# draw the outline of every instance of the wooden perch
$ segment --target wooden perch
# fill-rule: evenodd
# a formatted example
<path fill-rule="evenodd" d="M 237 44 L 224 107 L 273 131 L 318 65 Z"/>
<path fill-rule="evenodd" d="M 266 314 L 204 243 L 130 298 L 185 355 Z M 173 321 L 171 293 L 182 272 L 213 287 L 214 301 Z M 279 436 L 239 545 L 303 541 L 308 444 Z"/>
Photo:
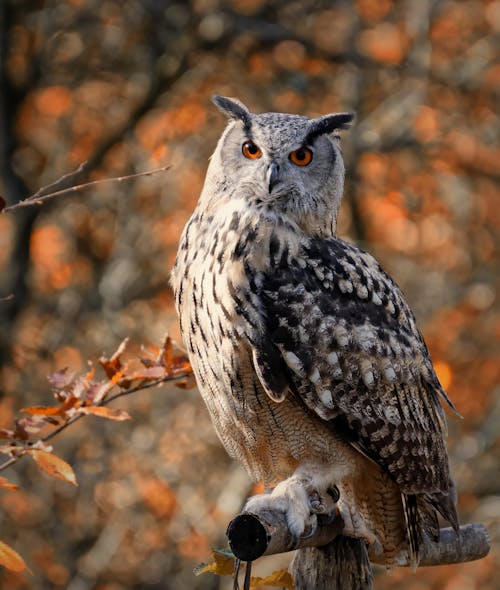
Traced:
<path fill-rule="evenodd" d="M 227 534 L 231 549 L 235 556 L 243 561 L 253 561 L 259 557 L 309 547 L 323 547 L 332 542 L 337 536 L 341 536 L 343 524 L 339 514 L 330 524 L 319 526 L 314 535 L 309 538 L 299 540 L 295 542 L 292 534 L 288 528 L 284 512 L 267 509 L 257 513 L 242 512 L 229 523 Z M 420 566 L 442 565 L 460 563 L 480 559 L 489 553 L 489 537 L 486 528 L 480 524 L 468 524 L 460 527 L 459 536 L 450 528 L 441 528 L 439 544 L 426 539 L 421 550 Z M 368 556 L 372 563 L 383 564 L 382 557 L 372 552 L 368 546 Z M 407 560 L 400 560 L 398 566 L 408 566 Z"/>

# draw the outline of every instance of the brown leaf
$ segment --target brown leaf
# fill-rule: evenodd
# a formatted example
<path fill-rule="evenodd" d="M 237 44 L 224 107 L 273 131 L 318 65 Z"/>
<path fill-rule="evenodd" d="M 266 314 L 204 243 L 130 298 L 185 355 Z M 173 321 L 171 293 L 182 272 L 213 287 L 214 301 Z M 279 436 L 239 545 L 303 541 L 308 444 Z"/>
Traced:
<path fill-rule="evenodd" d="M 197 576 L 209 572 L 222 576 L 233 575 L 234 569 L 234 555 L 228 550 L 211 549 L 211 554 L 214 562 L 207 564 L 203 563 L 194 568 L 193 573 Z"/>
<path fill-rule="evenodd" d="M 139 357 L 140 362 L 147 368 L 153 367 L 156 366 L 156 362 L 150 358 L 146 357 Z"/>
<path fill-rule="evenodd" d="M 119 373 L 116 374 L 110 382 L 112 385 L 117 385 L 122 389 L 126 389 L 131 385 L 133 378 L 129 376 L 124 376 L 124 375 L 126 368 L 124 370 Z"/>
<path fill-rule="evenodd" d="M 52 476 L 68 482 L 76 486 L 77 485 L 76 477 L 72 468 L 72 467 L 59 457 L 50 452 L 36 449 L 29 449 L 25 452 L 30 455 L 42 469 Z"/>
<path fill-rule="evenodd" d="M 120 357 L 124 352 L 129 340 L 128 338 L 124 339 L 115 352 L 109 359 L 103 355 L 99 360 L 99 361 L 107 377 L 110 379 L 117 373 L 122 370 L 122 365 Z"/>
<path fill-rule="evenodd" d="M 196 380 L 193 374 L 192 374 L 187 377 L 174 382 L 174 385 L 179 388 L 187 390 L 196 387 Z"/>
<path fill-rule="evenodd" d="M 157 358 L 157 362 L 162 365 L 168 369 L 170 367 L 173 356 L 173 343 L 170 337 L 166 334 L 163 341 Z"/>
<path fill-rule="evenodd" d="M 61 423 L 59 420 L 51 416 L 45 416 L 44 418 L 47 423 L 56 426 L 60 425 Z M 65 416 L 64 418 L 60 418 L 64 421 Z"/>
<path fill-rule="evenodd" d="M 188 357 L 184 355 L 178 355 L 174 357 L 173 357 L 172 361 L 171 365 L 175 368 L 190 368 L 190 365 Z"/>
<path fill-rule="evenodd" d="M 20 420 L 16 420 L 15 423 L 15 429 L 13 434 L 13 438 L 20 440 L 27 440 L 29 439 L 29 435 L 25 428 L 24 427 L 24 419 Z"/>
<path fill-rule="evenodd" d="M 273 572 L 270 576 L 263 577 L 251 577 L 250 582 L 250 589 L 256 589 L 262 586 L 269 586 L 274 587 L 285 588 L 288 590 L 293 590 L 294 587 L 293 582 L 293 578 L 289 572 L 282 570 Z"/>
<path fill-rule="evenodd" d="M 28 440 L 30 434 L 36 434 L 45 426 L 47 422 L 43 416 L 32 415 L 15 421 L 16 428 L 14 437 L 23 440 Z"/>
<path fill-rule="evenodd" d="M 36 415 L 50 416 L 57 415 L 61 415 L 65 412 L 59 407 L 32 406 L 32 407 L 23 408 L 19 411 L 26 413 Z"/>
<path fill-rule="evenodd" d="M 20 487 L 15 484 L 13 484 L 3 477 L 0 477 L 0 488 L 6 489 L 12 491 L 20 489 L 18 488 Z"/>
<path fill-rule="evenodd" d="M 10 570 L 17 572 L 23 571 L 27 569 L 29 571 L 22 557 L 13 549 L 8 545 L 1 541 L 0 542 L 0 564 Z"/>
<path fill-rule="evenodd" d="M 139 371 L 141 372 L 134 373 L 128 376 L 130 380 L 155 380 L 166 376 L 166 369 L 162 366 L 153 366 L 149 367 Z"/>
<path fill-rule="evenodd" d="M 88 372 L 85 376 L 85 380 L 89 382 L 89 383 L 92 382 L 93 379 L 95 374 L 95 369 L 89 360 L 89 363 L 90 367 Z"/>
<path fill-rule="evenodd" d="M 73 381 L 75 377 L 75 372 L 69 371 L 67 367 L 50 375 L 47 378 L 52 385 L 57 389 L 64 389 L 70 385 Z"/>
<path fill-rule="evenodd" d="M 103 406 L 88 406 L 86 407 L 79 408 L 78 412 L 82 414 L 93 415 L 117 421 L 122 421 L 127 420 L 132 418 L 125 410 L 115 409 Z"/>
<path fill-rule="evenodd" d="M 78 398 L 70 394 L 64 401 L 61 406 L 61 408 L 62 412 L 66 412 L 69 410 L 82 403 L 82 401 Z"/>

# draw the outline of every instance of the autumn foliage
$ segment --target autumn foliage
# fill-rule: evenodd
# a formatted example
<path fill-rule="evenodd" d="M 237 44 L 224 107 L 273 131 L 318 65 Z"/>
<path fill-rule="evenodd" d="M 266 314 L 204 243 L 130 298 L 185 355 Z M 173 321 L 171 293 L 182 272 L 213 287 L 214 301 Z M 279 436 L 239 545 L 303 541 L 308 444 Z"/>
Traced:
<path fill-rule="evenodd" d="M 71 466 L 53 452 L 52 446 L 46 443 L 83 416 L 95 416 L 115 421 L 127 420 L 131 418 L 125 410 L 109 407 L 109 403 L 127 395 L 173 380 L 176 386 L 185 389 L 195 385 L 188 359 L 182 354 L 175 354 L 170 337 L 166 336 L 158 352 L 139 357 L 136 363 L 132 360 L 122 361 L 128 340 L 124 340 L 110 359 L 103 356 L 98 360 L 106 377 L 97 381 L 92 363 L 88 372 L 79 376 L 65 368 L 48 376 L 57 406 L 33 406 L 21 409 L 28 417 L 16 419 L 13 429 L 0 428 L 0 439 L 4 440 L 0 448 L 0 453 L 9 457 L 4 463 L 0 463 L 0 471 L 6 469 L 25 456 L 30 457 L 46 473 L 76 486 L 78 482 Z M 12 571 L 18 572 L 28 569 L 22 557 L 4 542 L 0 542 L 0 564 Z M 20 488 L 4 478 L 0 478 L 0 488 L 15 491 Z"/>
<path fill-rule="evenodd" d="M 314 116 L 338 110 L 356 111 L 356 124 L 342 138 L 348 176 L 339 233 L 371 251 L 402 287 L 417 316 L 441 380 L 464 419 L 449 418 L 449 451 L 459 491 L 459 510 L 463 522 L 483 521 L 492 533 L 492 556 L 472 564 L 376 576 L 376 588 L 496 589 L 499 575 L 500 454 L 498 258 L 500 228 L 497 107 L 500 78 L 495 37 L 500 30 L 499 1 L 477 0 L 319 2 L 243 0 L 184 2 L 142 2 L 138 0 L 5 0 L 0 3 L 0 125 L 0 377 L 0 444 L 9 465 L 0 478 L 0 565 L 0 585 L 11 590 L 67 588 L 101 590 L 228 587 L 229 578 L 191 574 L 194 566 L 209 559 L 211 548 L 225 546 L 224 527 L 253 489 L 244 472 L 224 454 L 195 389 L 175 390 L 166 382 L 188 370 L 182 353 L 162 338 L 167 330 L 174 341 L 181 342 L 168 281 L 180 232 L 199 196 L 208 159 L 225 122 L 209 101 L 213 93 L 240 97 L 254 110 L 298 112 Z M 287 568 L 287 557 L 268 558 L 252 573 L 256 580 Z M 62 192 L 40 205 L 16 206 L 28 196 Z M 146 355 L 139 344 L 164 343 Z M 74 192 L 70 186 L 95 183 Z M 126 351 L 118 345 L 128 337 Z"/>

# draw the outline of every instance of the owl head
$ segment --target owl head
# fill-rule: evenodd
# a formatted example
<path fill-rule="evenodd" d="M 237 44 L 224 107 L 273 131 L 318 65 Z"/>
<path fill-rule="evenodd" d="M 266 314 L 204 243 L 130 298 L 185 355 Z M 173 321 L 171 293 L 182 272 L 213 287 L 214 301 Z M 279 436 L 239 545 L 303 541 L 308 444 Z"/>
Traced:
<path fill-rule="evenodd" d="M 243 199 L 247 204 L 269 218 L 285 218 L 311 234 L 326 236 L 335 232 L 337 213 L 343 191 L 344 167 L 337 131 L 348 127 L 353 118 L 352 113 L 335 113 L 312 119 L 305 116 L 279 113 L 254 114 L 238 99 L 216 96 L 212 99 L 215 104 L 229 119 L 228 125 L 219 141 L 209 167 L 205 189 L 213 199 L 218 197 Z"/>

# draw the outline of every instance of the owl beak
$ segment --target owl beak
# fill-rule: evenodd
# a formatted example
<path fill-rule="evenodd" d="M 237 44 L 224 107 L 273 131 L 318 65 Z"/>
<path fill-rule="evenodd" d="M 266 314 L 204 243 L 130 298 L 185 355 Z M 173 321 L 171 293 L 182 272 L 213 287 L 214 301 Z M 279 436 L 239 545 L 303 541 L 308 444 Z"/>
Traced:
<path fill-rule="evenodd" d="M 274 187 L 281 181 L 280 168 L 278 164 L 272 161 L 267 170 L 266 176 L 266 180 L 268 184 L 269 189 L 269 193 L 271 193 Z"/>

